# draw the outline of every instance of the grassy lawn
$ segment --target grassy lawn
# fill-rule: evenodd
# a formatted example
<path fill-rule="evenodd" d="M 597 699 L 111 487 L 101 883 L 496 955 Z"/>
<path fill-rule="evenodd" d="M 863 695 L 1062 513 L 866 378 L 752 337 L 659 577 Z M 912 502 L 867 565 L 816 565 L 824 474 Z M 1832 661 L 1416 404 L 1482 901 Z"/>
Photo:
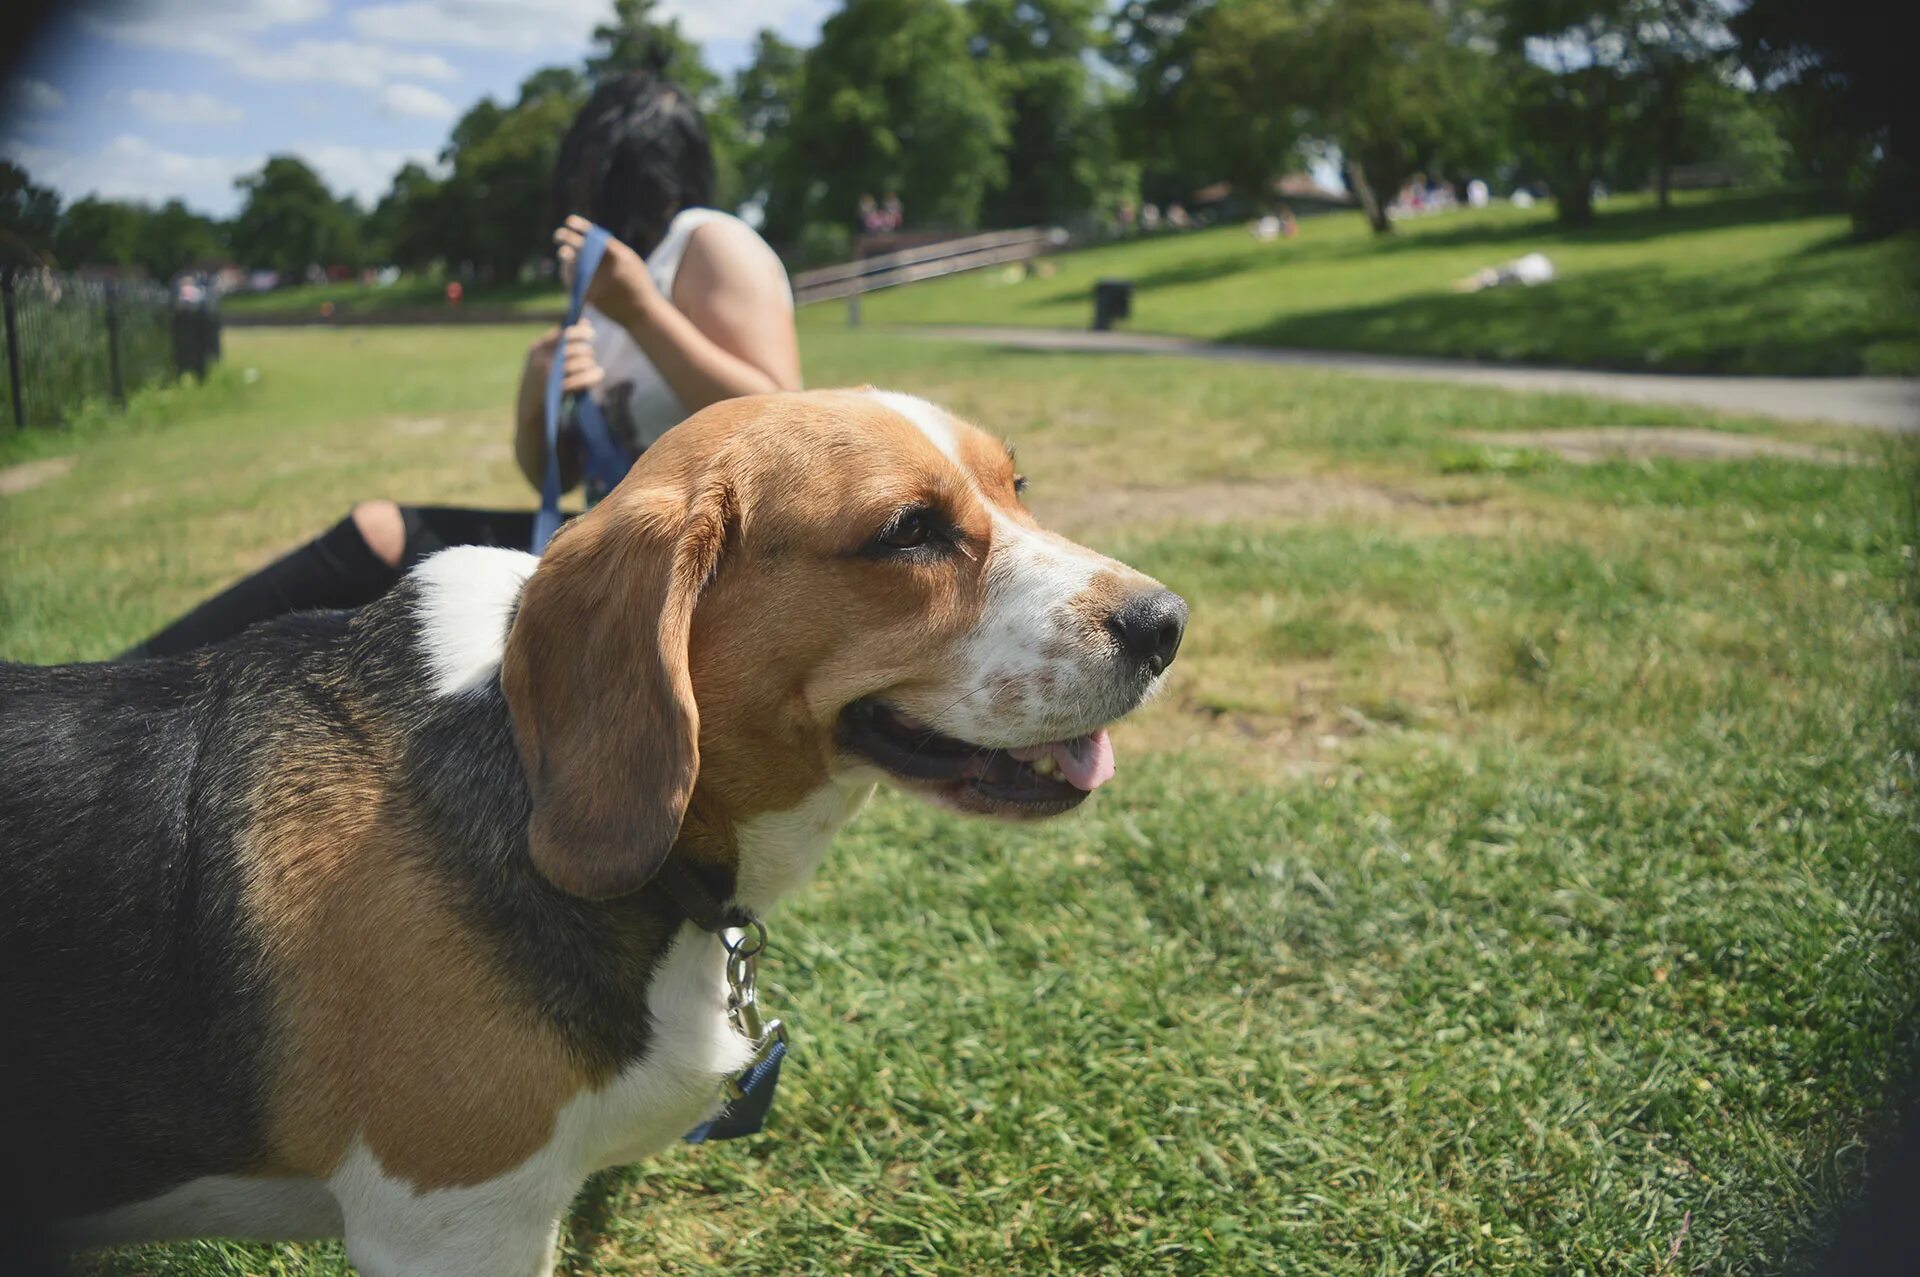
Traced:
<path fill-rule="evenodd" d="M 1898 649 L 1910 641 L 1908 464 L 1881 439 L 1600 402 L 1349 379 L 1310 371 L 1017 353 L 815 329 L 805 340 L 811 382 L 872 381 L 935 396 L 1016 441 L 1041 516 L 1149 570 L 1190 598 L 1194 619 L 1170 692 L 1116 736 L 1121 776 L 1080 814 L 1039 828 L 970 823 L 885 795 L 842 837 L 820 880 L 776 918 L 766 997 L 795 1029 L 795 1051 L 768 1136 L 671 1153 L 603 1184 L 604 1223 L 575 1231 L 569 1259 L 578 1273 L 1769 1273 L 1793 1270 L 1856 1192 L 1874 1140 L 1895 1128 L 1893 1070 L 1919 1046 L 1920 871 Z M 103 656 L 366 497 L 531 503 L 507 456 L 505 407 L 528 330 L 394 330 L 230 333 L 230 363 L 259 371 L 154 409 L 172 422 L 79 437 L 73 470 L 1 501 L 0 653 L 37 662 Z M 1851 449 L 1853 465 L 1784 460 L 1572 464 L 1543 449 L 1460 438 L 1567 426 L 1709 426 Z M 110 1255 L 108 1275 L 338 1274 L 338 1248 L 198 1244 Z M 1229 233 L 1134 251 L 1252 251 Z"/>
<path fill-rule="evenodd" d="M 1846 217 L 1798 196 L 1770 193 L 1687 196 L 1664 218 L 1645 196 L 1609 200 L 1592 228 L 1570 232 L 1555 225 L 1551 206 L 1522 211 L 1506 206 L 1405 221 L 1390 239 L 1374 237 L 1357 213 L 1308 219 L 1296 241 L 1259 244 L 1238 226 L 1082 251 L 1053 259 L 1054 276 L 1023 280 L 1017 270 L 976 272 L 875 294 L 864 302 L 866 323 L 1012 324 L 1079 328 L 1090 323 L 1092 282 L 1111 275 L 1136 282 L 1133 329 L 1255 344 L 1656 370 L 1786 374 L 1920 373 L 1913 237 L 1865 245 L 1849 242 Z M 1450 285 L 1474 271 L 1538 250 L 1553 258 L 1561 276 L 1549 286 L 1457 294 Z M 826 328 L 843 323 L 844 306 L 829 302 L 807 309 L 806 322 Z"/>
<path fill-rule="evenodd" d="M 445 280 L 407 276 L 386 287 L 370 287 L 353 281 L 312 285 L 300 285 L 259 293 L 234 294 L 221 301 L 222 310 L 239 315 L 269 312 L 316 311 L 322 303 L 332 302 L 338 314 L 409 308 L 436 308 L 445 306 Z M 553 281 L 514 282 L 464 285 L 463 305 L 510 307 L 517 310 L 556 311 L 565 309 L 566 297 Z"/>

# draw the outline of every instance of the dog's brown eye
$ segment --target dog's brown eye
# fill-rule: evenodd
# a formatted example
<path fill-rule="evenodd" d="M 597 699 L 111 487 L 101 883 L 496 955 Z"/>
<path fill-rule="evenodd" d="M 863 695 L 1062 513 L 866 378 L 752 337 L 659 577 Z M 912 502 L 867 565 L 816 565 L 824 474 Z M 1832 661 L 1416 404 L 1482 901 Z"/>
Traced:
<path fill-rule="evenodd" d="M 925 510 L 907 510 L 898 515 L 877 537 L 878 544 L 890 549 L 909 550 L 923 546 L 933 535 L 931 520 Z"/>
<path fill-rule="evenodd" d="M 1015 474 L 1013 478 L 1013 489 L 1017 495 L 1024 495 L 1028 486 L 1028 482 L 1027 477 L 1022 474 Z"/>

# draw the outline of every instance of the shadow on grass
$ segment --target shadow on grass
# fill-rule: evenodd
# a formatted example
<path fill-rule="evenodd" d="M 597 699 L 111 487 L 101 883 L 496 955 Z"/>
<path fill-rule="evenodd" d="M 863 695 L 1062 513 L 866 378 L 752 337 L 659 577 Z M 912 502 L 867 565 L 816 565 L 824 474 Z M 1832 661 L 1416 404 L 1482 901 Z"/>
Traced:
<path fill-rule="evenodd" d="M 1468 294 L 1440 293 L 1373 305 L 1295 314 L 1223 335 L 1224 342 L 1449 356 L 1518 363 L 1568 363 L 1626 370 L 1787 375 L 1853 375 L 1911 364 L 1916 355 L 1913 333 L 1895 321 L 1900 311 L 1874 305 L 1867 294 L 1885 282 L 1864 277 L 1837 287 L 1823 265 L 1795 257 L 1745 276 L 1675 279 L 1658 267 L 1620 274 L 1574 275 L 1534 288 L 1510 287 Z"/>

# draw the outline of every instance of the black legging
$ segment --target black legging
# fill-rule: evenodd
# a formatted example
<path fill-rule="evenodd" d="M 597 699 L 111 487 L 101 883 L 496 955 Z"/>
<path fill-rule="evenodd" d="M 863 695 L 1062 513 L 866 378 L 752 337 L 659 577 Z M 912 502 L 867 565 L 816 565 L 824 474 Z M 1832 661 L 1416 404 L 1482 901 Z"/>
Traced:
<path fill-rule="evenodd" d="M 223 640 L 264 619 L 304 610 L 359 607 L 383 595 L 414 564 L 438 550 L 457 545 L 482 545 L 527 549 L 532 535 L 533 512 L 400 506 L 406 537 L 399 567 L 383 561 L 368 544 L 351 515 L 311 541 L 203 603 L 118 658 L 130 660 L 178 654 Z"/>

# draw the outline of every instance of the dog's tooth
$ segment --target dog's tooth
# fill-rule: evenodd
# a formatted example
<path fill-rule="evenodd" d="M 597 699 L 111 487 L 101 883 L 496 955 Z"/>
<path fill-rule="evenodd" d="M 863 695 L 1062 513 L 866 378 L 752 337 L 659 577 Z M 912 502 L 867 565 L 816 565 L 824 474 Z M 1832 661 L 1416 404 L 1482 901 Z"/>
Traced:
<path fill-rule="evenodd" d="M 1052 755 L 1048 754 L 1030 764 L 1032 770 L 1043 776 L 1052 776 L 1057 770 L 1057 764 Z"/>

